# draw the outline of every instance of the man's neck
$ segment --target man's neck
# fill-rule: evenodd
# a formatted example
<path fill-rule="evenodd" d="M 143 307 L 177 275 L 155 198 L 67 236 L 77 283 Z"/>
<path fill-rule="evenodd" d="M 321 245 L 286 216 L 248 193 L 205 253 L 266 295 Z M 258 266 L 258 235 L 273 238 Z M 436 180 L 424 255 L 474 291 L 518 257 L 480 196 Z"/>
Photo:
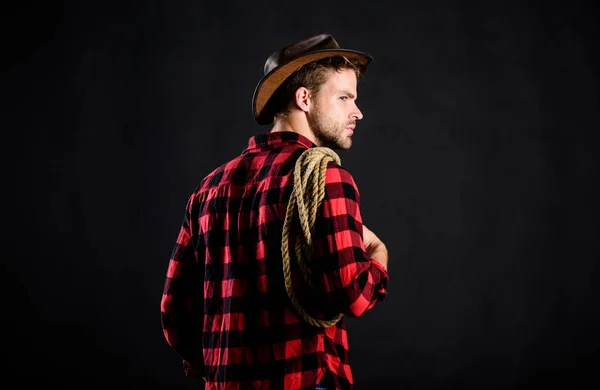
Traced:
<path fill-rule="evenodd" d="M 271 131 L 272 132 L 289 131 L 297 133 L 307 138 L 313 142 L 317 145 L 319 145 L 318 141 L 315 136 L 313 132 L 308 125 L 305 118 L 300 118 L 296 115 L 291 114 L 287 117 L 276 120 Z"/>

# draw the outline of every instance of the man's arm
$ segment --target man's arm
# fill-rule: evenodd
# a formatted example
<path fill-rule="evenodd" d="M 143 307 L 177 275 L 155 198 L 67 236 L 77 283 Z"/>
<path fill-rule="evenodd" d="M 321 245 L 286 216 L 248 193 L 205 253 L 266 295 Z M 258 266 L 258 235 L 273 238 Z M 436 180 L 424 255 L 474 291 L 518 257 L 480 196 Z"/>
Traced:
<path fill-rule="evenodd" d="M 185 374 L 189 376 L 204 376 L 202 347 L 203 315 L 204 265 L 203 259 L 204 250 L 196 251 L 193 244 L 191 210 L 191 204 L 193 197 L 191 197 L 187 206 L 185 216 L 170 258 L 161 303 L 161 322 L 165 338 L 170 347 L 178 353 L 183 360 Z M 197 254 L 202 256 L 199 260 Z"/>
<path fill-rule="evenodd" d="M 387 250 L 381 241 L 369 230 L 368 241 L 372 254 L 367 251 L 364 241 L 359 192 L 353 178 L 346 169 L 334 163 L 329 163 L 326 172 L 324 200 L 319 212 L 315 227 L 315 264 L 310 267 L 320 272 L 313 272 L 314 283 L 325 290 L 330 300 L 339 311 L 350 316 L 359 317 L 387 296 L 387 283 L 389 278 L 387 271 Z"/>

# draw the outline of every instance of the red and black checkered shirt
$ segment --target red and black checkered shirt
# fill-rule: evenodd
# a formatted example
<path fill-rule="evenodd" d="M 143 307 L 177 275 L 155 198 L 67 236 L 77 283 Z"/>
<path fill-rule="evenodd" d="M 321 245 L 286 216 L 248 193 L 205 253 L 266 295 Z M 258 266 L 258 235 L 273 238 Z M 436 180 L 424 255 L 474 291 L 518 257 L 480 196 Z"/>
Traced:
<path fill-rule="evenodd" d="M 309 389 L 325 379 L 333 389 L 351 389 L 353 381 L 348 359 L 348 341 L 344 318 L 329 328 L 314 327 L 301 320 L 294 310 L 284 287 L 281 244 L 283 224 L 292 188 L 295 162 L 303 151 L 316 145 L 307 138 L 294 132 L 273 132 L 252 137 L 241 155 L 218 168 L 204 178 L 188 200 L 182 225 L 170 259 L 161 304 L 162 325 L 167 342 L 183 358 L 185 375 L 205 377 L 207 389 Z M 311 264 L 311 288 L 304 280 L 295 259 L 294 244 L 300 225 L 296 217 L 290 231 L 290 242 L 294 291 L 304 309 L 314 317 L 328 319 L 340 313 L 353 317 L 360 316 L 387 296 L 388 274 L 382 265 L 368 256 L 363 243 L 359 193 L 352 176 L 341 166 L 331 162 L 327 166 L 324 202 L 318 211 L 313 239 L 315 256 Z"/>

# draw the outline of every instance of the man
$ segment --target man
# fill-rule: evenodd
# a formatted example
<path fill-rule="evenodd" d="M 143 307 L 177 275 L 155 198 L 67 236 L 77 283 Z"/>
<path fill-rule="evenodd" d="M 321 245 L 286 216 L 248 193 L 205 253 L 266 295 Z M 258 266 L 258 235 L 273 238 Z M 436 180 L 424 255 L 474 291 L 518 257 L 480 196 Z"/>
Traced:
<path fill-rule="evenodd" d="M 167 343 L 183 358 L 185 375 L 203 377 L 207 389 L 351 389 L 353 380 L 348 360 L 348 343 L 344 316 L 359 317 L 387 296 L 387 249 L 378 237 L 361 223 L 359 192 L 352 177 L 338 162 L 325 161 L 325 175 L 322 179 L 322 200 L 316 204 L 316 214 L 303 237 L 299 208 L 290 220 L 286 215 L 291 196 L 303 188 L 294 187 L 294 177 L 299 174 L 296 164 L 309 151 L 350 148 L 357 122 L 364 117 L 356 104 L 358 83 L 372 58 L 354 50 L 341 49 L 331 35 L 321 34 L 287 46 L 267 59 L 264 76 L 257 85 L 253 100 L 253 116 L 260 125 L 274 124 L 270 132 L 252 137 L 241 155 L 221 166 L 204 178 L 188 200 L 184 219 L 170 259 L 161 305 L 162 324 Z M 294 248 L 306 234 L 310 239 L 305 256 L 284 248 Z"/>

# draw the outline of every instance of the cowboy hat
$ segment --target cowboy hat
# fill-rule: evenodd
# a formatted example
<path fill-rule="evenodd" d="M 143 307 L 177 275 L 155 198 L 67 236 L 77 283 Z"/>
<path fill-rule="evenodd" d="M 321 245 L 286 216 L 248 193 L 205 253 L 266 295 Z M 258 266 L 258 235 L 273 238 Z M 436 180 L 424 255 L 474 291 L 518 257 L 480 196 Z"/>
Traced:
<path fill-rule="evenodd" d="M 372 60 L 371 56 L 359 51 L 341 48 L 333 37 L 328 34 L 320 34 L 287 46 L 267 58 L 264 67 L 264 75 L 255 88 L 252 105 L 253 115 L 257 123 L 263 125 L 270 124 L 275 113 L 269 103 L 274 93 L 289 76 L 306 64 L 326 57 L 343 56 L 349 59 L 357 59 L 366 67 Z"/>

